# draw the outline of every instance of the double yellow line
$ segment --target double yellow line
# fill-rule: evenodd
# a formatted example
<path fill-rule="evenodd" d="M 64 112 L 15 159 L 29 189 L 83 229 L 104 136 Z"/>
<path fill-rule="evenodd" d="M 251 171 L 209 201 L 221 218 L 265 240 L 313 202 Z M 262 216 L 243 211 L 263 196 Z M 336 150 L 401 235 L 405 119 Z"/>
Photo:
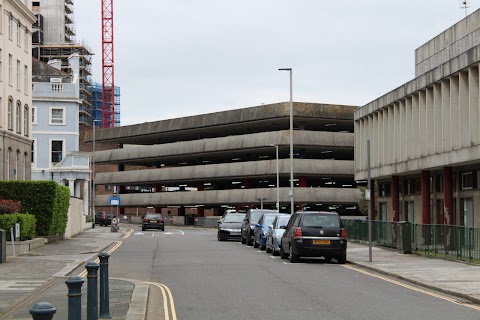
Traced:
<path fill-rule="evenodd" d="M 110 255 L 112 253 L 122 245 L 122 241 L 116 241 L 114 246 L 109 250 L 107 251 Z M 84 277 L 87 275 L 87 270 L 84 270 L 83 272 L 79 274 L 79 276 Z M 99 258 L 97 257 L 94 261 L 94 262 L 99 263 Z"/>
<path fill-rule="evenodd" d="M 171 318 L 173 320 L 177 320 L 175 306 L 173 297 L 171 292 L 169 288 L 163 284 L 151 282 L 146 282 L 149 284 L 157 287 L 161 290 L 163 297 L 164 315 L 164 319 L 166 320 L 170 320 L 169 311 L 170 308 Z"/>
<path fill-rule="evenodd" d="M 480 311 L 480 306 L 470 304 L 461 302 L 455 299 L 439 294 L 406 284 L 401 282 L 363 270 L 349 265 L 343 265 L 343 267 L 352 270 L 383 280 L 411 290 L 432 296 L 452 303 L 473 309 Z"/>

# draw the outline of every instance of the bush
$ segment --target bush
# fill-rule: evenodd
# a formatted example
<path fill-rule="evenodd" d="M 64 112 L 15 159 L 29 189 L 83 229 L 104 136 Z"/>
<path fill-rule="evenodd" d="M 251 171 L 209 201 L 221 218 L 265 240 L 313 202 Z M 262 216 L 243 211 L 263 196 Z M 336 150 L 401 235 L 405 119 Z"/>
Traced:
<path fill-rule="evenodd" d="M 64 186 L 59 185 L 53 181 L 0 181 L 0 198 L 20 201 L 24 211 L 34 215 L 36 219 L 36 231 L 38 235 L 43 236 L 57 235 L 65 232 L 67 221 L 67 215 L 69 206 L 70 196 L 69 188 Z"/>
<path fill-rule="evenodd" d="M 18 213 L 22 211 L 22 206 L 20 201 L 11 200 L 5 199 L 0 199 L 0 214 L 7 214 L 14 213 Z"/>
<path fill-rule="evenodd" d="M 12 228 L 14 229 L 16 223 L 20 223 L 20 240 L 28 240 L 32 239 L 35 235 L 35 231 L 36 221 L 35 217 L 31 214 L 16 213 L 14 214 L 10 214 L 0 215 L 0 229 L 4 229 L 6 232 L 7 240 L 10 241 L 10 229 Z"/>

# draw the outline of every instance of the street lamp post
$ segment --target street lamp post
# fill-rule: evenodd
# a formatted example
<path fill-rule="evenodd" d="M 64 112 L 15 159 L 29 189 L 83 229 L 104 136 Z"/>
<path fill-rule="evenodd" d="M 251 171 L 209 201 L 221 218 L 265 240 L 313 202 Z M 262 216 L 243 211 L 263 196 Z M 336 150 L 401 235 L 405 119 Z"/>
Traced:
<path fill-rule="evenodd" d="M 95 228 L 95 145 L 95 126 L 96 128 L 95 122 L 100 122 L 102 121 L 98 119 L 94 119 L 93 122 L 93 138 L 92 159 L 92 201 L 91 199 L 92 206 L 91 210 L 92 214 L 92 228 Z"/>
<path fill-rule="evenodd" d="M 293 216 L 294 210 L 294 188 L 293 165 L 293 111 L 293 87 L 292 83 L 293 81 L 292 72 L 292 68 L 280 68 L 279 71 L 289 71 L 290 79 L 290 105 L 289 109 L 290 119 L 290 189 L 289 193 L 291 201 L 291 213 Z"/>
<path fill-rule="evenodd" d="M 278 212 L 280 212 L 279 197 L 279 146 L 277 145 L 271 144 L 269 145 L 276 148 L 276 190 L 276 200 L 277 198 L 276 204 L 276 208 Z"/>

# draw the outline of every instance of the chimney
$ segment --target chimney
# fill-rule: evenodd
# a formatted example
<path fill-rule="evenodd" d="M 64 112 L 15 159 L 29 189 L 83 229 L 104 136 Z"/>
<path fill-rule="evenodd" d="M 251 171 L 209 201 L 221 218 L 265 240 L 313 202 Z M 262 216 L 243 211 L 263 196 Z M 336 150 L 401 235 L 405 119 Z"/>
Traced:
<path fill-rule="evenodd" d="M 52 67 L 58 70 L 61 70 L 61 64 L 62 64 L 61 60 L 57 59 L 53 59 L 55 60 L 49 60 L 47 64 Z"/>
<path fill-rule="evenodd" d="M 68 59 L 73 78 L 73 83 L 75 83 L 79 81 L 80 65 L 80 54 L 76 52 L 75 52 L 69 56 Z"/>

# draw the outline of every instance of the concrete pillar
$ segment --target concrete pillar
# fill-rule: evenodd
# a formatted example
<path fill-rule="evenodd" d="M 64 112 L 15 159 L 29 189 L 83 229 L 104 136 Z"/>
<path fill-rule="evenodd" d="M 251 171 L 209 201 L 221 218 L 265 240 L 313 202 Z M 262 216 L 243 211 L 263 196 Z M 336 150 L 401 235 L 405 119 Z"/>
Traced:
<path fill-rule="evenodd" d="M 444 167 L 443 171 L 444 187 L 444 224 L 450 225 L 454 222 L 453 215 L 454 212 L 453 207 L 453 178 L 452 167 Z"/>
<path fill-rule="evenodd" d="M 429 224 L 431 223 L 430 218 L 430 210 L 431 212 L 430 203 L 430 172 L 427 170 L 421 172 L 421 185 L 422 207 L 422 224 Z"/>
<path fill-rule="evenodd" d="M 450 92 L 450 79 L 444 79 L 441 83 L 441 89 L 442 111 L 442 151 L 444 152 L 452 150 L 451 128 L 451 124 L 452 118 L 451 119 Z"/>
<path fill-rule="evenodd" d="M 84 214 L 88 214 L 89 212 L 89 201 L 90 203 L 88 188 L 89 184 L 89 180 L 88 179 L 84 179 L 86 180 L 83 180 L 83 210 Z"/>
<path fill-rule="evenodd" d="M 300 178 L 299 176 L 299 187 L 307 187 L 307 178 L 305 176 L 301 176 Z"/>
<path fill-rule="evenodd" d="M 394 222 L 398 222 L 400 218 L 400 214 L 399 195 L 399 176 L 392 176 L 391 185 L 392 202 L 393 216 L 393 220 Z"/>
<path fill-rule="evenodd" d="M 370 193 L 371 201 L 371 208 L 370 206 L 371 213 L 371 217 L 372 221 L 375 220 L 376 220 L 376 212 L 375 207 L 376 209 L 375 200 L 376 202 L 375 195 L 375 181 L 373 178 L 371 181 L 371 195 Z"/>
<path fill-rule="evenodd" d="M 68 179 L 69 182 L 70 196 L 73 197 L 75 196 L 75 179 Z"/>

